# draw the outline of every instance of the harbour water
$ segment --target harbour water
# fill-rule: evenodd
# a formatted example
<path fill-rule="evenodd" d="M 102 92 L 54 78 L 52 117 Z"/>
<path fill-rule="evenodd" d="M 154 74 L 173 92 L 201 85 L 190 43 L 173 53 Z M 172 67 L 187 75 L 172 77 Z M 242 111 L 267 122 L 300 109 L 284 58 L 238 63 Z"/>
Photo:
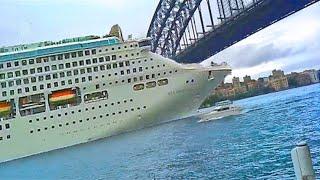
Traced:
<path fill-rule="evenodd" d="M 313 158 L 314 167 L 318 178 L 320 177 L 320 84 L 245 99 L 234 103 L 245 107 L 245 113 L 240 116 L 226 118 L 206 123 L 197 123 L 198 119 L 193 117 L 149 128 L 104 139 L 89 143 L 0 164 L 0 179 L 229 179 L 294 179 L 294 173 L 290 153 L 295 144 L 301 140 L 306 140 L 309 144 Z"/>

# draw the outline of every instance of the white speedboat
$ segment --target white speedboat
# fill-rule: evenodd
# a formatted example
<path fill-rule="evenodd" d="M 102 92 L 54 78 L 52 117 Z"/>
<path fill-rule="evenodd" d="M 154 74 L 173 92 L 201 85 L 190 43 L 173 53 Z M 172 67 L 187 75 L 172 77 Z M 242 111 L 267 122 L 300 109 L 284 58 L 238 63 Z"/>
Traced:
<path fill-rule="evenodd" d="M 241 114 L 242 108 L 237 106 L 233 105 L 232 101 L 228 100 L 226 101 L 224 101 L 216 103 L 216 104 L 212 111 L 204 113 L 199 114 L 198 117 L 199 117 L 202 119 L 197 122 L 204 122 L 219 119 L 230 116 L 237 115 Z"/>

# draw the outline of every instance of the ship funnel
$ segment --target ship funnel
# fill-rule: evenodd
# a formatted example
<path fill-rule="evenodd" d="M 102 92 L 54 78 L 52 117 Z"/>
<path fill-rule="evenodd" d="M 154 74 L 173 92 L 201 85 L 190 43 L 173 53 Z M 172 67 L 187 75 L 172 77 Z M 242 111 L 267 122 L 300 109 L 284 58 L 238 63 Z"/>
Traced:
<path fill-rule="evenodd" d="M 110 31 L 109 36 L 117 37 L 123 42 L 124 41 L 121 28 L 120 27 L 117 23 L 116 25 L 112 26 L 111 30 Z"/>

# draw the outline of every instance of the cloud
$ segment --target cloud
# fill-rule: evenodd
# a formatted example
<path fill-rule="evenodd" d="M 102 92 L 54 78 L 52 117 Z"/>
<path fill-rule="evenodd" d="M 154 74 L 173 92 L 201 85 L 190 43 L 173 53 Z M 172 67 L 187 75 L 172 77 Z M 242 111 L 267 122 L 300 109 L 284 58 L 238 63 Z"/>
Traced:
<path fill-rule="evenodd" d="M 255 77 L 267 75 L 267 71 L 275 69 L 282 68 L 288 73 L 292 71 L 301 70 L 309 68 L 315 68 L 319 67 L 320 61 L 320 32 L 320 22 L 318 18 L 320 15 L 320 10 L 319 6 L 311 6 L 273 25 L 268 27 L 261 31 L 247 38 L 212 57 L 202 63 L 207 63 L 212 60 L 218 62 L 227 61 L 233 68 L 233 75 L 241 77 L 248 74 Z"/>

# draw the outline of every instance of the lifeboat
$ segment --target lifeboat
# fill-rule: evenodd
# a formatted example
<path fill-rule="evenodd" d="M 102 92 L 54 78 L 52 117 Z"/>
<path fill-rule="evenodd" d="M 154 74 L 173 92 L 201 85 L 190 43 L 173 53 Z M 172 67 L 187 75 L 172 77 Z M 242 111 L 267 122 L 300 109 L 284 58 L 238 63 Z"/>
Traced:
<path fill-rule="evenodd" d="M 76 94 L 75 90 L 69 89 L 63 89 L 65 90 L 61 90 L 53 92 L 52 93 L 49 98 L 50 103 L 54 104 L 55 105 L 61 105 L 70 104 L 75 102 Z"/>
<path fill-rule="evenodd" d="M 11 104 L 8 102 L 0 102 L 0 117 L 4 116 L 8 116 L 10 114 L 11 110 Z"/>

